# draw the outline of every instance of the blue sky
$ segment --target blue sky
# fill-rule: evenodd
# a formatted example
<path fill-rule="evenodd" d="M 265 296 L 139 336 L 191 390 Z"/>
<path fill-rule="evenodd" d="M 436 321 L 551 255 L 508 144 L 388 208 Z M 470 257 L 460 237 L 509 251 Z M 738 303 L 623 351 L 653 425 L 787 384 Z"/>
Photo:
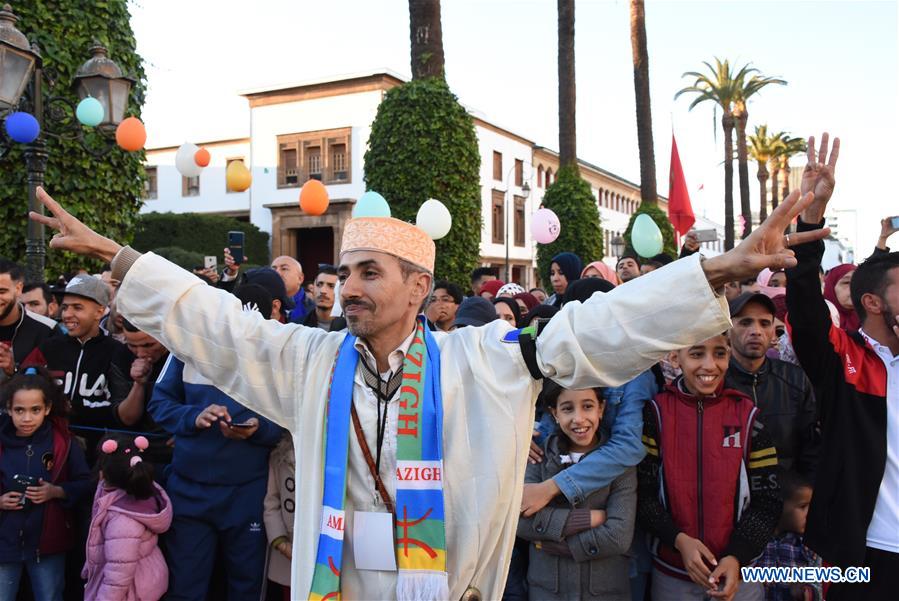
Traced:
<path fill-rule="evenodd" d="M 859 256 L 865 256 L 874 245 L 882 215 L 899 214 L 896 191 L 883 186 L 884 175 L 896 170 L 892 150 L 899 135 L 897 84 L 897 3 L 884 1 L 798 2 L 727 1 L 693 2 L 648 0 L 646 6 L 656 164 L 660 193 L 667 194 L 670 135 L 673 125 L 696 211 L 722 219 L 723 178 L 721 133 L 714 137 L 711 106 L 700 106 L 688 113 L 689 99 L 672 100 L 675 92 L 686 83 L 681 74 L 716 56 L 756 66 L 765 74 L 783 77 L 790 85 L 766 88 L 750 105 L 750 129 L 761 123 L 805 137 L 826 130 L 843 138 L 834 207 L 859 210 Z M 147 62 L 149 93 L 144 112 L 150 146 L 247 135 L 247 103 L 235 93 L 247 88 L 383 68 L 409 75 L 409 42 L 407 0 L 258 0 L 251 3 L 228 0 L 136 0 L 131 6 L 138 49 Z M 549 147 L 557 148 L 556 3 L 551 0 L 443 0 L 442 17 L 448 82 L 462 101 L 491 120 Z M 637 182 L 639 177 L 630 43 L 628 1 L 577 0 L 576 35 L 578 149 L 580 157 Z M 756 166 L 749 165 L 753 203 L 757 202 Z"/>

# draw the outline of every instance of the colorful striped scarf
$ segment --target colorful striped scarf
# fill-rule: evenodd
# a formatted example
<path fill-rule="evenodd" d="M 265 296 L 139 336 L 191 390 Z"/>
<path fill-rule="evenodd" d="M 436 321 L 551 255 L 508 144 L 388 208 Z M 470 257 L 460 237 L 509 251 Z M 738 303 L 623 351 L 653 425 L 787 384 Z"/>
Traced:
<path fill-rule="evenodd" d="M 418 319 L 412 343 L 404 360 L 397 427 L 396 550 L 398 571 L 397 600 L 422 600 L 447 599 L 449 595 L 446 567 L 446 546 L 444 519 L 442 443 L 443 415 L 440 387 L 440 350 L 423 321 Z M 356 338 L 347 334 L 339 350 L 331 378 L 326 420 L 324 483 L 321 526 L 314 573 L 309 600 L 320 601 L 340 598 L 340 574 L 342 563 L 350 417 L 355 371 L 360 357 L 355 348 Z"/>

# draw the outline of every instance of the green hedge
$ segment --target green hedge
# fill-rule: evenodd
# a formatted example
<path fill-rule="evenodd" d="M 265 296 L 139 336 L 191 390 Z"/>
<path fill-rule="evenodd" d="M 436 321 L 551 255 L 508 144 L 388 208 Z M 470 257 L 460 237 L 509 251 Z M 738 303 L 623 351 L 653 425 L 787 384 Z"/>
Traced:
<path fill-rule="evenodd" d="M 369 138 L 369 147 L 364 156 L 366 187 L 384 196 L 390 205 L 393 217 L 414 223 L 418 208 L 429 198 L 438 199 L 446 205 L 453 218 L 452 228 L 447 236 L 436 242 L 436 276 L 463 285 L 467 284 L 470 272 L 478 264 L 481 230 L 480 171 L 480 157 L 474 125 L 471 117 L 452 93 L 443 79 L 426 77 L 389 90 L 380 105 Z"/>
<path fill-rule="evenodd" d="M 582 179 L 577 169 L 572 167 L 564 167 L 559 170 L 556 180 L 547 188 L 541 206 L 552 210 L 558 216 L 561 226 L 560 236 L 552 243 L 547 245 L 538 244 L 537 249 L 538 274 L 542 282 L 547 286 L 552 257 L 563 251 L 572 252 L 579 256 L 585 265 L 590 262 L 600 260 L 604 257 L 602 232 L 597 204 L 589 183 Z"/>
<path fill-rule="evenodd" d="M 675 243 L 675 235 L 673 227 L 666 214 L 656 205 L 649 205 L 642 203 L 630 219 L 624 236 L 626 244 L 626 249 L 625 253 L 636 254 L 631 244 L 631 231 L 637 216 L 644 213 L 649 215 L 659 227 L 663 236 L 663 252 L 669 255 L 676 260 L 680 252 Z"/>
<path fill-rule="evenodd" d="M 269 234 L 260 230 L 257 226 L 227 216 L 191 213 L 178 214 L 153 212 L 139 216 L 133 242 L 134 248 L 143 252 L 173 247 L 199 256 L 199 261 L 187 265 L 203 264 L 203 256 L 213 255 L 219 258 L 218 265 L 222 265 L 223 250 L 228 244 L 228 231 L 237 230 L 245 232 L 245 254 L 253 264 L 270 264 Z"/>

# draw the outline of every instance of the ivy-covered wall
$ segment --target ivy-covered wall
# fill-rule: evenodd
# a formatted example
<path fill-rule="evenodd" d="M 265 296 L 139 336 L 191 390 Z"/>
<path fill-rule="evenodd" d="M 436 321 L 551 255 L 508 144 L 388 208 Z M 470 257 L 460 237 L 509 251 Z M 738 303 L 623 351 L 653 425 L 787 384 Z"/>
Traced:
<path fill-rule="evenodd" d="M 447 236 L 436 242 L 436 277 L 466 286 L 471 270 L 478 264 L 481 226 L 480 187 L 480 157 L 474 125 L 470 116 L 457 100 L 444 80 L 439 78 L 427 78 L 412 81 L 388 91 L 377 112 L 364 158 L 366 188 L 381 193 L 389 203 L 394 217 L 414 223 L 418 208 L 430 197 L 444 202 L 452 216 L 452 228 Z"/>
<path fill-rule="evenodd" d="M 577 169 L 573 167 L 563 167 L 559 171 L 555 180 L 546 190 L 542 203 L 542 207 L 550 209 L 558 216 L 561 226 L 559 237 L 549 245 L 537 244 L 538 275 L 544 286 L 548 286 L 550 265 L 552 257 L 564 251 L 572 252 L 579 256 L 585 265 L 590 262 L 600 260 L 604 257 L 602 232 L 597 204 L 589 183 L 582 179 Z"/>
<path fill-rule="evenodd" d="M 44 97 L 63 96 L 77 104 L 78 98 L 73 86 L 75 72 L 90 56 L 88 51 L 95 40 L 107 47 L 110 56 L 122 69 L 125 74 L 136 79 L 125 115 L 139 117 L 145 90 L 145 76 L 141 58 L 137 53 L 126 0 L 19 0 L 11 2 L 18 19 L 17 28 L 40 46 L 45 71 Z M 97 231 L 122 243 L 130 243 L 143 189 L 143 152 L 128 153 L 116 147 L 103 159 L 94 159 L 74 141 L 62 141 L 51 137 L 46 140 L 49 157 L 45 177 L 47 191 L 69 211 Z M 0 161 L 0 254 L 24 263 L 28 195 L 22 145 L 15 145 Z M 46 274 L 49 279 L 83 265 L 95 272 L 99 266 L 97 262 L 47 248 Z"/>

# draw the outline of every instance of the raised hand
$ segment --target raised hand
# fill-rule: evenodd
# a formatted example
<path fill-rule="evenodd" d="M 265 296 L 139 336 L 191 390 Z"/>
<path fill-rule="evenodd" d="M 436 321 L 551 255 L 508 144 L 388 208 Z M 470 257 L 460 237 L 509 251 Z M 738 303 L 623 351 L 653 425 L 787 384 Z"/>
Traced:
<path fill-rule="evenodd" d="M 878 249 L 887 250 L 886 242 L 889 237 L 899 229 L 893 226 L 893 220 L 899 219 L 899 216 L 890 216 L 892 217 L 887 217 L 881 220 L 881 227 L 882 227 L 880 236 L 876 245 Z"/>
<path fill-rule="evenodd" d="M 783 233 L 797 215 L 804 211 L 815 200 L 812 192 L 800 198 L 800 192 L 795 189 L 753 233 L 733 249 L 721 255 L 707 259 L 702 265 L 708 279 L 713 288 L 717 289 L 723 286 L 726 282 L 754 277 L 766 267 L 774 271 L 794 267 L 797 263 L 794 252 L 788 247 L 824 238 L 831 232 L 827 228 L 806 232 L 784 235 Z"/>
<path fill-rule="evenodd" d="M 816 156 L 814 135 L 808 139 L 807 152 L 807 163 L 803 171 L 800 188 L 803 196 L 812 192 L 815 200 L 803 214 L 802 218 L 805 223 L 817 223 L 823 218 L 824 212 L 835 188 L 835 170 L 840 148 L 840 139 L 835 137 L 832 147 L 828 150 L 829 135 L 825 131 L 821 137 L 821 142 Z"/>
<path fill-rule="evenodd" d="M 109 263 L 121 248 L 117 243 L 96 233 L 76 218 L 63 209 L 42 187 L 37 187 L 37 198 L 51 213 L 52 217 L 31 211 L 28 216 L 31 220 L 49 227 L 57 231 L 50 241 L 50 248 L 69 251 L 74 253 L 99 259 L 105 262 Z"/>

